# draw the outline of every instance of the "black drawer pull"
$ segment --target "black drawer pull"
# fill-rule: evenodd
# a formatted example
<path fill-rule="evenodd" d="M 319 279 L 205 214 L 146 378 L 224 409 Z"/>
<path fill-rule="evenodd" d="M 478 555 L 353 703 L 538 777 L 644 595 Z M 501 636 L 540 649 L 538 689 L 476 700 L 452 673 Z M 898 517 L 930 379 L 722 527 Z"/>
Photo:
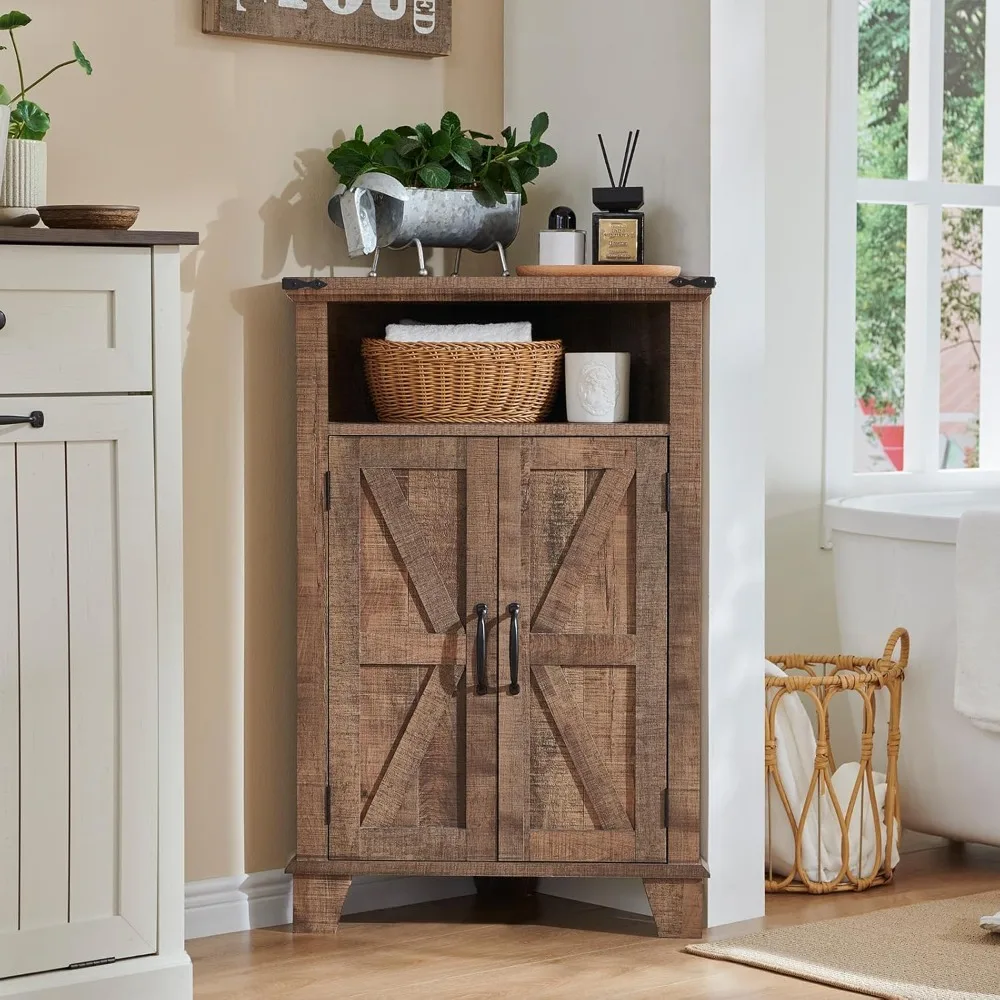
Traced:
<path fill-rule="evenodd" d="M 4 313 L 0 310 L 0 331 L 6 326 L 6 317 Z"/>
<path fill-rule="evenodd" d="M 44 426 L 44 413 L 41 411 L 32 411 L 29 415 L 25 416 L 11 415 L 0 415 L 0 426 L 11 426 L 23 424 L 28 424 L 33 428 L 37 429 Z"/>
<path fill-rule="evenodd" d="M 519 613 L 520 607 L 518 603 L 512 603 L 507 607 L 511 617 L 510 625 L 509 646 L 510 680 L 509 689 L 510 695 L 515 696 L 520 693 L 519 676 Z"/>
<path fill-rule="evenodd" d="M 476 656 L 476 694 L 481 696 L 488 694 L 488 688 L 486 664 L 486 622 L 488 611 L 487 604 L 480 603 L 475 606 L 475 611 L 478 617 L 475 642 Z"/>

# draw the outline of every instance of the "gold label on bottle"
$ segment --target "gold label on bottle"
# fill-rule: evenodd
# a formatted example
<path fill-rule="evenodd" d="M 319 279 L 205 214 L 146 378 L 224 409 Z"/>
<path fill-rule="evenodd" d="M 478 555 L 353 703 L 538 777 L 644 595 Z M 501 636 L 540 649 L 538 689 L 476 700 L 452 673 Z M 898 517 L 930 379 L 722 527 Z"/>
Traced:
<path fill-rule="evenodd" d="M 637 219 L 598 219 L 598 263 L 613 262 L 638 262 L 638 243 L 639 223 Z"/>

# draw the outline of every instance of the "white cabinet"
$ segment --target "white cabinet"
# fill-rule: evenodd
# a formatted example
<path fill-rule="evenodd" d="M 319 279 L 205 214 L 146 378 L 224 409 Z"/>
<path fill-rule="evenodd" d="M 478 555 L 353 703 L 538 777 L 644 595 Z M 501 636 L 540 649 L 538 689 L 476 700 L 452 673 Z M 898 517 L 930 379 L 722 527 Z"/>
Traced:
<path fill-rule="evenodd" d="M 190 966 L 183 949 L 180 507 L 180 325 L 178 248 L 155 245 L 109 246 L 9 245 L 17 234 L 0 228 L 0 635 L 0 995 L 89 1000 L 187 1000 L 191 995 Z"/>
<path fill-rule="evenodd" d="M 0 969 L 6 977 L 112 958 L 117 960 L 156 952 L 156 796 L 157 616 L 152 401 L 149 397 L 121 397 L 0 399 L 0 420 L 12 409 L 45 414 L 43 427 L 0 425 L 0 844 Z"/>

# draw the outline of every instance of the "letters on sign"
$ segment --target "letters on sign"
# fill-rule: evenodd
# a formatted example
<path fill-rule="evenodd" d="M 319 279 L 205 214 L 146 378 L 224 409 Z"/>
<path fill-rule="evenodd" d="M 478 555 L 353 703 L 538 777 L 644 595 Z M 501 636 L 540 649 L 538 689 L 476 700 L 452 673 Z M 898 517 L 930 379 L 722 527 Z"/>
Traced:
<path fill-rule="evenodd" d="M 441 55 L 450 52 L 452 0 L 204 0 L 203 28 L 205 32 L 279 39 L 328 45 L 338 45 L 426 55 Z"/>

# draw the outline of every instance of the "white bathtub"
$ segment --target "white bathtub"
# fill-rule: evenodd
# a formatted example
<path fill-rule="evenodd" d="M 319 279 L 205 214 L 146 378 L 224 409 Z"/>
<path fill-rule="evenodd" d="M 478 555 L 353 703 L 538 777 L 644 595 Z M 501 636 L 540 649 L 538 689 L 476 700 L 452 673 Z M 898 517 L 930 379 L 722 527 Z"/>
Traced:
<path fill-rule="evenodd" d="M 862 655 L 878 655 L 892 629 L 900 624 L 910 631 L 912 646 L 904 689 L 899 773 L 904 827 L 961 841 L 1000 845 L 1000 735 L 980 730 L 953 708 L 956 635 L 955 582 L 955 544 L 960 514 L 969 509 L 1000 506 L 1000 491 L 973 492 L 876 496 L 829 502 L 827 509 L 833 536 L 837 606 L 843 650 Z"/>

